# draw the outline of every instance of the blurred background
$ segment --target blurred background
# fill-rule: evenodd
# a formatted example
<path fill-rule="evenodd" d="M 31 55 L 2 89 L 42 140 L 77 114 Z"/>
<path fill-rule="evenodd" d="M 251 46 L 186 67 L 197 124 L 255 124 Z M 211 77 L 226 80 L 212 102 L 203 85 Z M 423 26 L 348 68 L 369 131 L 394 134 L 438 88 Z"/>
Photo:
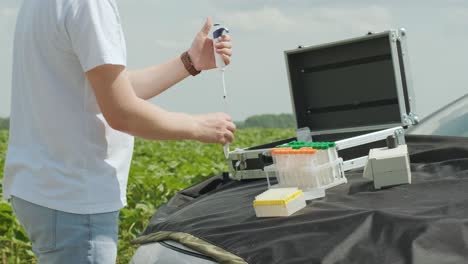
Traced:
<path fill-rule="evenodd" d="M 303 0 L 277 1 L 241 0 L 237 1 L 217 0 L 180 1 L 140 0 L 117 0 L 127 41 L 129 68 L 137 68 L 160 63 L 181 53 L 189 47 L 193 38 L 202 26 L 206 17 L 211 16 L 213 20 L 228 27 L 233 38 L 233 61 L 225 73 L 230 104 L 229 112 L 235 120 L 241 121 L 252 115 L 270 113 L 292 113 L 283 51 L 302 45 L 314 45 L 363 35 L 370 31 L 376 32 L 403 27 L 407 29 L 411 68 L 416 97 L 417 112 L 421 118 L 467 92 L 468 74 L 464 74 L 468 66 L 467 54 L 468 38 L 466 31 L 468 24 L 468 0 L 385 1 L 357 0 L 353 1 L 339 0 Z M 168 110 L 195 113 L 222 111 L 222 92 L 220 76 L 216 70 L 186 80 L 152 101 Z M 12 51 L 15 20 L 21 0 L 0 0 L 0 118 L 9 116 L 10 103 Z"/>

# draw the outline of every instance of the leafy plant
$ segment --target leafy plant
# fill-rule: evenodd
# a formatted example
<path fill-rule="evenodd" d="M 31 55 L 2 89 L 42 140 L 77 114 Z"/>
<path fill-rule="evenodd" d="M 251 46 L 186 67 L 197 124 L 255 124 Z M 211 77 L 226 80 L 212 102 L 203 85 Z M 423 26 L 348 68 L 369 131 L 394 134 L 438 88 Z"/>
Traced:
<path fill-rule="evenodd" d="M 245 121 L 240 122 L 236 122 L 237 128 L 291 128 L 296 127 L 296 122 L 294 114 L 288 114 L 284 113 L 282 114 L 268 114 L 256 115 L 248 117 Z"/>
<path fill-rule="evenodd" d="M 9 124 L 10 122 L 9 118 L 1 118 L 0 116 L 0 130 L 7 129 L 9 128 Z"/>
<path fill-rule="evenodd" d="M 134 253 L 135 247 L 129 243 L 141 233 L 158 207 L 165 203 L 179 191 L 227 169 L 224 159 L 222 146 L 211 144 L 203 144 L 191 141 L 148 141 L 136 139 L 135 146 L 129 177 L 127 192 L 128 205 L 120 211 L 118 263 L 128 263 Z M 0 250 L 1 258 L 0 263 L 4 264 L 17 263 L 36 263 L 35 259 L 31 250 L 31 245 L 19 223 L 12 214 L 12 210 L 9 204 L 5 202 L 0 202 Z M 236 133 L 236 139 L 230 148 L 244 148 L 291 137 L 295 134 L 293 129 L 239 129 Z M 8 131 L 0 131 L 0 181 L 3 176 L 3 169 L 8 135 Z"/>

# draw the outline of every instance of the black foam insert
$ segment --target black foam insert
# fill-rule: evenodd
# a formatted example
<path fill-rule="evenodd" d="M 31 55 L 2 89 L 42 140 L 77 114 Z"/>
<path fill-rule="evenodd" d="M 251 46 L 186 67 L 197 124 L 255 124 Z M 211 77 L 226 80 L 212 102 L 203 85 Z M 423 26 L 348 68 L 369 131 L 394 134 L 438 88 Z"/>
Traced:
<path fill-rule="evenodd" d="M 305 49 L 301 52 L 288 53 L 287 57 L 291 82 L 291 90 L 297 121 L 298 127 L 309 127 L 311 131 L 350 128 L 364 126 L 370 126 L 401 123 L 401 119 L 394 68 L 391 51 L 389 35 L 384 35 L 371 38 L 345 43 L 329 45 L 313 49 Z"/>

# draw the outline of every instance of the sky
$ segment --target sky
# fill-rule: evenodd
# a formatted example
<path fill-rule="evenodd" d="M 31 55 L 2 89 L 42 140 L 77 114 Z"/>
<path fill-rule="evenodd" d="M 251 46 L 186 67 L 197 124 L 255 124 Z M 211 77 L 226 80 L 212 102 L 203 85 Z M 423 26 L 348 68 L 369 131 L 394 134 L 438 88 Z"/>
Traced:
<path fill-rule="evenodd" d="M 231 1 L 225 0 L 200 0 L 194 1 L 170 0 L 117 0 L 127 43 L 128 67 L 134 69 L 161 63 L 178 55 L 190 47 L 192 39 L 202 26 L 207 16 L 230 29 L 233 43 L 232 63 L 225 72 L 228 95 L 228 113 L 236 120 L 242 120 L 251 115 L 267 113 L 293 113 L 283 51 L 293 49 L 300 45 L 310 46 L 363 35 L 370 31 L 377 32 L 404 27 L 408 33 L 408 47 L 413 85 L 416 97 L 416 113 L 422 117 L 468 92 L 468 50 L 468 0 L 416 0 L 410 1 L 396 0 L 390 1 L 350 0 L 280 0 L 276 1 L 244 0 Z M 202 113 L 223 111 L 221 78 L 219 71 L 213 70 L 187 79 L 150 101 L 168 110 L 198 114 Z M 12 49 L 15 20 L 21 0 L 0 0 L 0 117 L 9 115 L 10 109 Z"/>

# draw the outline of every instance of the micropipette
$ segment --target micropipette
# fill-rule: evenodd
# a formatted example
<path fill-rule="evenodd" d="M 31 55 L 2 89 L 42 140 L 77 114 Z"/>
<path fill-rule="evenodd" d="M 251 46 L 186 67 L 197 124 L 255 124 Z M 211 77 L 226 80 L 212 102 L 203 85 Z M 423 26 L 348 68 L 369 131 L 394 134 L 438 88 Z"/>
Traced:
<path fill-rule="evenodd" d="M 215 59 L 216 67 L 220 70 L 221 74 L 223 91 L 223 97 L 224 111 L 226 114 L 228 110 L 227 93 L 225 81 L 225 69 L 226 65 L 221 55 L 216 52 L 216 49 L 215 44 L 219 42 L 219 38 L 229 32 L 228 28 L 223 27 L 222 28 L 220 24 L 214 24 L 213 38 L 214 46 L 213 44 L 214 50 Z M 223 148 L 225 157 L 227 159 L 229 155 L 229 143 L 226 143 Z"/>

